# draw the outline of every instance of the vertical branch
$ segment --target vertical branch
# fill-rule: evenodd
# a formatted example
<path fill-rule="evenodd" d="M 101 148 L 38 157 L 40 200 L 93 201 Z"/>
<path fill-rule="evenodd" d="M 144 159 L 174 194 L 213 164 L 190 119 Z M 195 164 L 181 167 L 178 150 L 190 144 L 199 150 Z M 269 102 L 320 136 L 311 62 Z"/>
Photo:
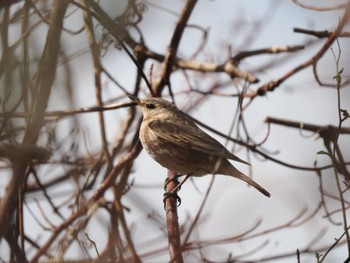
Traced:
<path fill-rule="evenodd" d="M 12 55 L 12 51 L 9 46 L 8 39 L 8 34 L 10 15 L 10 7 L 8 6 L 3 9 L 2 14 L 1 28 L 0 29 L 2 49 L 3 49 L 1 56 L 0 65 L 0 80 L 6 71 L 10 58 Z"/>
<path fill-rule="evenodd" d="M 125 218 L 122 204 L 121 203 L 119 193 L 115 190 L 117 190 L 117 186 L 113 186 L 113 191 L 115 196 L 114 205 L 117 212 L 118 220 L 123 230 L 125 237 L 127 241 L 127 246 L 132 258 L 132 262 L 137 263 L 141 262 L 141 261 L 137 253 L 128 228 L 126 219 Z"/>
<path fill-rule="evenodd" d="M 127 223 L 127 220 L 125 219 L 124 210 L 123 206 L 121 202 L 121 199 L 126 190 L 127 186 L 127 180 L 129 176 L 132 166 L 132 162 L 130 162 L 130 163 L 126 165 L 122 172 L 120 176 L 120 181 L 119 179 L 118 184 L 113 184 L 112 189 L 112 190 L 114 194 L 114 200 L 113 204 L 117 214 L 118 221 L 124 233 L 125 238 L 127 243 L 127 247 L 129 252 L 130 253 L 132 258 L 132 262 L 137 263 L 141 262 L 141 260 L 137 253 L 136 249 L 133 242 Z M 134 147 L 140 147 L 140 143 Z"/>
<path fill-rule="evenodd" d="M 335 57 L 336 63 L 336 74 L 335 78 L 337 87 L 337 101 L 338 121 L 339 119 L 338 127 L 335 139 L 334 144 L 333 150 L 331 155 L 334 169 L 337 186 L 341 203 L 343 219 L 343 228 L 345 232 L 347 242 L 348 252 L 348 256 L 350 259 L 350 237 L 348 229 L 347 218 L 344 198 L 343 196 L 343 192 L 341 188 L 339 176 L 337 169 L 336 150 L 338 146 L 338 142 L 340 131 L 342 124 L 345 119 L 342 118 L 342 110 L 340 104 L 341 99 L 340 97 L 341 75 L 342 70 L 339 69 L 339 63 L 341 51 L 338 40 L 337 38 L 339 53 L 337 57 Z M 333 54 L 335 56 L 334 51 Z"/>
<path fill-rule="evenodd" d="M 29 63 L 28 40 L 27 38 L 23 38 L 23 60 L 22 67 L 23 65 L 22 79 L 21 77 L 22 83 L 22 98 L 25 111 L 29 110 L 28 109 L 29 100 L 28 95 L 28 90 L 29 84 L 28 86 L 29 80 Z M 24 35 L 27 30 L 28 30 L 29 20 L 30 1 L 26 0 L 23 8 L 24 12 L 23 20 L 22 25 L 22 34 Z"/>
<path fill-rule="evenodd" d="M 102 107 L 103 105 L 101 90 L 101 74 L 103 71 L 101 64 L 100 57 L 100 52 L 95 36 L 93 29 L 93 25 L 91 17 L 88 10 L 90 10 L 89 5 L 89 1 L 84 0 L 83 2 L 86 8 L 86 11 L 84 11 L 84 16 L 85 26 L 88 37 L 89 42 L 93 60 L 95 69 L 94 73 L 95 75 L 95 88 L 97 103 L 98 107 Z M 112 161 L 111 156 L 108 150 L 108 144 L 106 136 L 105 123 L 103 111 L 99 111 L 98 113 L 102 144 L 103 152 L 108 164 L 108 172 L 112 167 Z"/>
<path fill-rule="evenodd" d="M 209 197 L 209 194 L 212 189 L 213 183 L 214 185 L 215 176 L 212 176 L 209 186 L 207 188 L 206 192 L 198 210 L 194 219 L 185 237 L 183 242 L 184 246 L 184 248 L 189 241 L 189 240 L 196 226 L 199 221 L 200 217 L 201 216 L 205 205 Z"/>
<path fill-rule="evenodd" d="M 42 58 L 39 63 L 35 78 L 36 94 L 32 109 L 33 109 L 33 116 L 30 120 L 25 133 L 24 142 L 30 145 L 34 145 L 36 143 L 42 124 L 45 111 L 51 91 L 52 86 L 56 76 L 56 69 L 60 46 L 60 40 L 65 12 L 68 5 L 68 1 L 53 1 L 53 9 L 51 13 L 50 25 L 47 36 Z"/>
<path fill-rule="evenodd" d="M 23 55 L 21 83 L 21 95 L 25 111 L 29 110 L 28 109 L 29 103 L 28 93 L 29 73 L 29 65 L 28 42 L 27 38 L 23 38 Z M 21 247 L 22 251 L 25 251 L 24 244 L 24 221 L 23 214 L 24 192 L 24 184 L 22 184 L 19 190 L 18 197 L 19 198 L 18 205 L 18 213 L 19 233 Z M 22 35 L 28 30 L 29 20 L 29 15 L 30 3 L 26 0 L 23 8 L 24 12 L 23 14 L 22 29 Z"/>
<path fill-rule="evenodd" d="M 187 0 L 186 4 L 180 17 L 178 21 L 173 35 L 166 55 L 162 64 L 162 71 L 160 75 L 159 81 L 157 82 L 153 88 L 155 94 L 159 96 L 161 93 L 165 85 L 169 84 L 169 80 L 176 57 L 177 52 L 180 42 L 182 36 L 190 16 L 198 0 Z"/>
<path fill-rule="evenodd" d="M 36 91 L 37 91 L 33 105 L 33 114 L 27 125 L 23 141 L 23 148 L 27 147 L 32 148 L 34 147 L 39 136 L 40 129 L 41 129 L 44 115 L 53 83 L 56 75 L 56 68 L 60 45 L 60 39 L 65 11 L 68 5 L 68 1 L 54 1 L 53 8 L 51 14 L 50 26 L 48 32 L 42 58 L 40 61 L 35 78 Z M 31 155 L 23 153 L 23 154 L 18 153 L 16 160 L 13 160 L 13 175 L 4 195 L 0 203 L 0 215 L 1 213 L 0 222 L 0 226 L 9 226 L 13 213 L 17 206 L 16 206 L 18 191 L 22 184 L 24 179 L 27 166 L 30 161 Z M 9 228 L 0 228 L 0 236 L 5 235 Z"/>
<path fill-rule="evenodd" d="M 337 151 L 338 147 L 338 141 L 343 122 L 348 118 L 346 117 L 342 117 L 341 100 L 340 88 L 341 86 L 341 77 L 342 69 L 339 68 L 341 49 L 337 38 L 337 42 L 339 51 L 337 57 L 334 52 L 331 48 L 336 64 L 336 74 L 334 78 L 336 80 L 337 102 L 338 125 L 333 141 L 333 149 L 329 146 L 327 149 L 333 165 L 333 169 L 335 177 L 337 189 L 338 191 L 341 208 L 343 223 L 344 236 L 346 237 L 346 240 L 348 252 L 348 258 L 344 261 L 349 263 L 350 259 L 350 242 L 349 227 L 347 222 L 347 218 L 345 202 L 344 195 L 343 197 L 344 192 L 342 189 L 338 171 Z M 336 243 L 328 249 L 319 262 L 323 262 L 328 254 L 334 247 L 338 243 Z"/>
<path fill-rule="evenodd" d="M 172 263 L 182 263 L 183 261 L 181 245 L 177 209 L 177 196 L 170 195 L 164 200 L 165 204 L 168 235 L 168 242 L 169 242 L 168 246 L 170 257 Z M 176 174 L 174 171 L 168 170 L 168 175 L 167 179 L 168 181 L 166 185 L 166 192 L 169 193 L 175 189 L 177 185 L 176 180 Z"/>

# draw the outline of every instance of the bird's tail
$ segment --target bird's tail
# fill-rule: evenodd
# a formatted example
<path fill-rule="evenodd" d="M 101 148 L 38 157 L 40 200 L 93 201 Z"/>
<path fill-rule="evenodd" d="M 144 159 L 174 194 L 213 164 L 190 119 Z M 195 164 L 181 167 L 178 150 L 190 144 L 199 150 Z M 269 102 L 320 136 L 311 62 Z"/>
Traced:
<path fill-rule="evenodd" d="M 244 181 L 255 188 L 263 194 L 268 197 L 270 197 L 270 193 L 265 189 L 249 177 L 245 175 L 237 169 L 235 167 L 231 166 L 232 169 L 234 170 L 230 169 L 230 173 L 227 175 L 230 175 Z"/>

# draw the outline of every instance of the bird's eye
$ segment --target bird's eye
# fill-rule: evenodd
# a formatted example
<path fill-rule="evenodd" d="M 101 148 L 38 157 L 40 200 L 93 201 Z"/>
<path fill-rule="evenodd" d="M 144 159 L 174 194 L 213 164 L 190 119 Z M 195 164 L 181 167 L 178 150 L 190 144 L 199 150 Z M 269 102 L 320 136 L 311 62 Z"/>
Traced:
<path fill-rule="evenodd" d="M 150 103 L 145 105 L 147 109 L 150 109 L 151 110 L 156 108 L 157 107 L 153 104 Z"/>

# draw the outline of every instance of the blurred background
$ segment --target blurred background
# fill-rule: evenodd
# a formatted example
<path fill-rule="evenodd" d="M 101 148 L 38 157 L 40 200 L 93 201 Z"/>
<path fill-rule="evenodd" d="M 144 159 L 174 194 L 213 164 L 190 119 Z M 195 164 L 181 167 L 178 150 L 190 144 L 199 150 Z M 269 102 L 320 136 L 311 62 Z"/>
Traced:
<path fill-rule="evenodd" d="M 184 262 L 346 262 L 350 261 L 349 216 L 349 115 L 350 103 L 349 78 L 349 1 L 240 1 L 236 0 L 198 1 L 131 1 L 93 0 L 71 1 L 1 1 L 0 130 L 0 261 L 105 262 L 169 262 L 168 242 L 163 197 L 163 186 L 167 171 L 137 146 L 138 130 L 142 116 L 140 110 L 134 107 L 126 95 L 132 94 L 141 98 L 159 96 L 174 102 L 181 109 L 212 129 L 201 128 L 217 139 L 236 155 L 251 163 L 251 167 L 232 163 L 272 193 L 269 199 L 241 181 L 220 175 L 189 179 L 178 192 L 182 202 L 178 209 Z M 166 61 L 170 49 L 176 51 L 174 60 Z M 187 10 L 188 20 L 183 17 Z"/>

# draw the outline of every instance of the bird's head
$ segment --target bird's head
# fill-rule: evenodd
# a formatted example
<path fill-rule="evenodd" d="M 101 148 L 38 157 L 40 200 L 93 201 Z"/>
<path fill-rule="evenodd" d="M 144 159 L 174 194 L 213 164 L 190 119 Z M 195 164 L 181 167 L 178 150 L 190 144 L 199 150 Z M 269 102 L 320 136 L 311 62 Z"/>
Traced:
<path fill-rule="evenodd" d="M 142 112 L 145 119 L 151 116 L 159 115 L 160 114 L 164 114 L 164 118 L 167 118 L 167 115 L 175 112 L 179 111 L 177 107 L 172 103 L 164 99 L 160 98 L 155 98 L 141 99 L 134 96 L 129 96 L 130 100 L 137 104 L 137 105 L 141 107 Z"/>

